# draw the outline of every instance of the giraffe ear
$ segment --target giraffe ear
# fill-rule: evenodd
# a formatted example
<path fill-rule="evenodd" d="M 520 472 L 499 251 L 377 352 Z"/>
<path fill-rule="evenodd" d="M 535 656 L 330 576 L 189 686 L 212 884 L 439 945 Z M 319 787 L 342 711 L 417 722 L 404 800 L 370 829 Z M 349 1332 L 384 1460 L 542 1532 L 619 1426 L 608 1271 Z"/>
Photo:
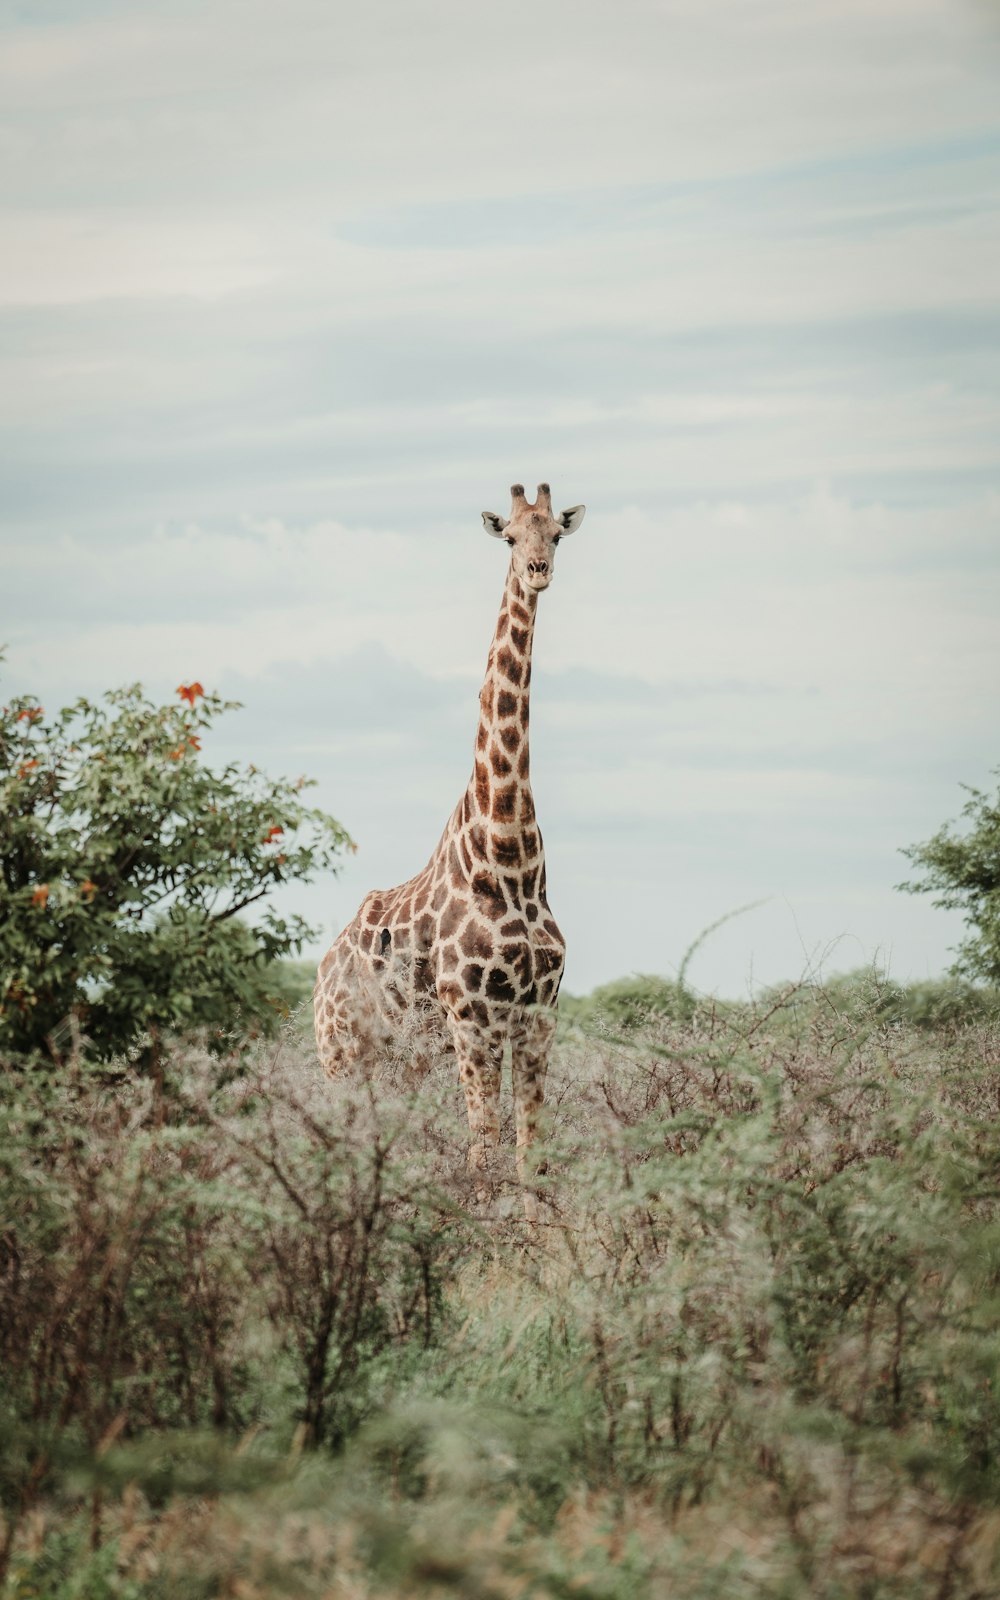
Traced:
<path fill-rule="evenodd" d="M 564 534 L 570 534 L 578 528 L 584 517 L 586 509 L 585 505 L 578 505 L 563 511 L 557 519 L 562 529 Z"/>
<path fill-rule="evenodd" d="M 508 525 L 508 520 L 489 512 L 483 512 L 482 516 L 485 529 L 491 536 L 499 538 L 504 537 L 504 531 Z"/>

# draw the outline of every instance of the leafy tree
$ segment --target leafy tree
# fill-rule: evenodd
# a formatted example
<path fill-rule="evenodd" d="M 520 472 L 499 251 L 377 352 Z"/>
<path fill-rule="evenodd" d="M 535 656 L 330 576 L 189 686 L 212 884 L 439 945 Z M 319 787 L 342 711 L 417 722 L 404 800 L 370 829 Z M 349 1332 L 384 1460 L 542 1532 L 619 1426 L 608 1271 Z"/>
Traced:
<path fill-rule="evenodd" d="M 280 1012 L 271 975 L 275 959 L 297 953 L 313 931 L 300 917 L 282 918 L 263 903 L 276 886 L 329 869 L 352 841 L 336 819 L 302 802 L 306 781 L 269 780 L 253 766 L 213 770 L 200 758 L 201 738 L 221 714 L 237 707 L 193 683 L 178 688 L 179 703 L 156 706 L 134 685 L 110 692 L 98 704 L 82 698 L 50 719 L 32 697 L 16 698 L 0 712 L 0 1050 L 20 1054 L 54 1052 L 80 1027 L 101 1058 L 163 1033 L 207 1027 L 217 1039 L 249 1017 L 265 1029 Z"/>
<path fill-rule="evenodd" d="M 901 852 L 923 871 L 922 878 L 898 885 L 907 892 L 934 894 L 934 905 L 962 911 L 973 932 L 958 946 L 955 972 L 1000 985 L 1000 791 L 995 798 L 966 785 L 969 797 L 961 812 L 970 825 L 963 833 L 954 832 L 954 824 L 945 824 L 928 842 L 912 846 Z"/>

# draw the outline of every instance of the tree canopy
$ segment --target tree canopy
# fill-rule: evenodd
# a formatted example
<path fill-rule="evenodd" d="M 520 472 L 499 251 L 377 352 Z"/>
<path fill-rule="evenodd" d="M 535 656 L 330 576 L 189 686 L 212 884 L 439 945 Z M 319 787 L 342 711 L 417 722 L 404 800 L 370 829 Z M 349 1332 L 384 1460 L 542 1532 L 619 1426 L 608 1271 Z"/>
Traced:
<path fill-rule="evenodd" d="M 95 1053 L 105 1058 L 153 1034 L 206 1028 L 218 1039 L 243 1023 L 266 1029 L 280 1014 L 269 969 L 277 958 L 296 954 L 314 930 L 299 916 L 281 917 L 266 900 L 283 883 L 309 880 L 353 845 L 339 821 L 302 801 L 308 781 L 271 780 L 255 767 L 230 764 L 214 771 L 201 756 L 202 738 L 220 716 L 238 706 L 185 682 L 172 703 L 155 705 L 136 684 L 108 692 L 99 703 L 82 698 L 50 717 L 33 697 L 16 698 L 0 710 L 0 1049 L 13 1054 L 59 1053 L 70 1035 L 81 1029 Z"/>
<path fill-rule="evenodd" d="M 922 877 L 898 885 L 907 892 L 933 894 L 935 906 L 962 911 L 970 932 L 957 949 L 956 972 L 994 984 L 1000 984 L 1000 790 L 994 798 L 970 786 L 964 786 L 969 796 L 961 811 L 968 827 L 958 832 L 952 823 L 945 824 L 928 842 L 907 847 L 902 853 L 922 871 Z"/>

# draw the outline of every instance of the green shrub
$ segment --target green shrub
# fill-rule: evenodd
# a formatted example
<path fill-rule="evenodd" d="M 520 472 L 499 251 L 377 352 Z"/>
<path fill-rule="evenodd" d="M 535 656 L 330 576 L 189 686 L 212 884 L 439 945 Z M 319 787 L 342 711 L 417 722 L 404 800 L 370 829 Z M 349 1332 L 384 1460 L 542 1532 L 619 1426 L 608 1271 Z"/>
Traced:
<path fill-rule="evenodd" d="M 933 1029 L 985 1023 L 1000 1018 L 1000 987 L 976 984 L 956 976 L 908 984 L 902 990 L 895 1010 L 896 1020 L 911 1023 L 918 1027 Z"/>
<path fill-rule="evenodd" d="M 267 978 L 269 988 L 282 1012 L 287 1016 L 305 1011 L 309 1012 L 308 1024 L 311 1028 L 311 1001 L 316 979 L 316 961 L 284 959 L 277 961 L 268 969 Z"/>
<path fill-rule="evenodd" d="M 330 868 L 351 840 L 335 819 L 302 803 L 303 782 L 270 781 L 253 767 L 212 770 L 200 757 L 201 740 L 222 713 L 235 708 L 193 684 L 180 688 L 181 705 L 154 706 L 134 686 L 107 694 L 102 705 L 83 700 L 49 718 L 31 698 L 17 698 L 0 711 L 0 1049 L 6 1054 L 69 1054 L 82 1031 L 91 1050 L 105 1059 L 157 1034 L 205 1028 L 222 1044 L 234 1028 L 272 1030 L 282 1012 L 282 986 L 273 984 L 278 958 L 296 953 L 312 930 L 299 918 L 281 918 L 264 904 L 274 888 Z"/>
<path fill-rule="evenodd" d="M 931 1031 L 981 1025 L 1000 1019 L 1000 989 L 976 983 L 954 976 L 908 984 L 897 983 L 875 966 L 831 977 L 821 984 L 805 983 L 764 990 L 747 1012 L 767 1015 L 770 1028 L 785 1026 L 801 1027 L 804 1018 L 832 1010 L 856 1027 L 910 1026 Z"/>
<path fill-rule="evenodd" d="M 594 989 L 589 996 L 570 1002 L 572 1021 L 586 1028 L 603 1028 L 621 1032 L 631 1032 L 648 1024 L 659 1016 L 677 1020 L 689 1018 L 695 1009 L 695 1002 L 690 993 L 677 981 L 657 976 L 639 974 L 607 983 Z"/>
<path fill-rule="evenodd" d="M 970 933 L 959 947 L 955 973 L 1000 987 L 1000 791 L 993 798 L 970 786 L 964 786 L 969 797 L 961 812 L 969 825 L 965 832 L 955 833 L 953 824 L 946 824 L 927 842 L 906 848 L 902 851 L 923 875 L 898 886 L 907 892 L 932 894 L 935 906 L 962 911 Z"/>

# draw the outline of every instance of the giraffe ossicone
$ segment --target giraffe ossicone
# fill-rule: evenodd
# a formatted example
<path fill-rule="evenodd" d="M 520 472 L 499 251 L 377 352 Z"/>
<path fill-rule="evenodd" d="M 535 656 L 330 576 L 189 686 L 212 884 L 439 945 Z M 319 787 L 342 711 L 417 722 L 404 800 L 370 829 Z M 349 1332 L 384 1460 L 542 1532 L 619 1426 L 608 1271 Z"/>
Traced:
<path fill-rule="evenodd" d="M 500 1074 L 505 1044 L 510 1043 L 519 1173 L 528 1221 L 536 1220 L 536 1198 L 527 1185 L 527 1151 L 535 1141 L 565 959 L 565 942 L 547 903 L 543 842 L 535 815 L 529 772 L 529 701 L 532 647 L 538 596 L 551 583 L 556 546 L 583 521 L 584 505 L 553 514 L 549 485 L 542 483 L 532 504 L 519 483 L 512 486 L 510 517 L 483 512 L 485 531 L 510 545 L 510 563 L 482 689 L 472 775 L 427 865 L 414 878 L 392 889 L 371 892 L 320 963 L 314 997 L 316 1041 L 322 1067 L 331 1075 L 372 1065 L 382 1051 L 401 1048 L 420 1072 L 442 1047 L 454 1054 L 466 1102 L 470 1133 L 469 1166 L 478 1171 L 499 1141 Z"/>

